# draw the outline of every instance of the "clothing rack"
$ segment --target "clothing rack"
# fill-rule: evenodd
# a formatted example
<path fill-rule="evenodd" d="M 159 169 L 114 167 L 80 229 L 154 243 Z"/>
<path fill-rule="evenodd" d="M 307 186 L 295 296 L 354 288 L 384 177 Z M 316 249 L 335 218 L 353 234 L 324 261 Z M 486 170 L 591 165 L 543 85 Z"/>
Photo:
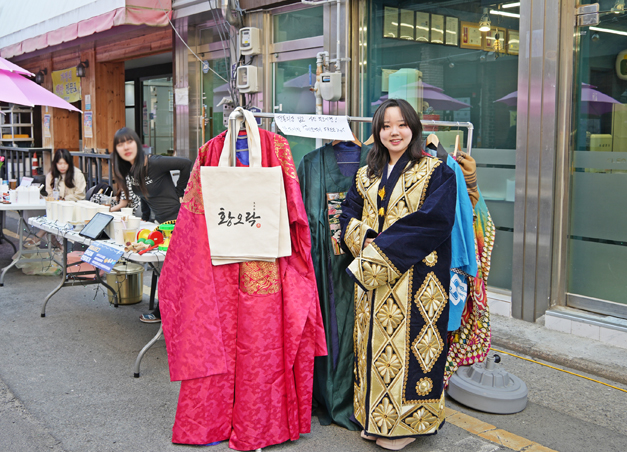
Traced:
<path fill-rule="evenodd" d="M 425 120 L 421 120 L 421 124 L 436 126 L 464 128 L 468 129 L 467 144 L 467 152 L 469 156 L 471 153 L 474 127 L 472 123 L 468 122 L 447 121 Z M 231 130 L 235 130 L 237 120 L 244 116 L 236 110 L 229 115 L 229 127 Z M 345 116 L 349 122 L 368 123 L 372 123 L 372 118 L 368 117 L 363 117 Z M 230 141 L 231 161 L 233 164 L 236 160 L 236 145 L 237 137 L 236 137 Z M 278 114 L 276 113 L 252 112 L 255 117 L 266 119 L 273 119 Z M 279 114 L 290 114 L 288 113 L 277 113 Z"/>

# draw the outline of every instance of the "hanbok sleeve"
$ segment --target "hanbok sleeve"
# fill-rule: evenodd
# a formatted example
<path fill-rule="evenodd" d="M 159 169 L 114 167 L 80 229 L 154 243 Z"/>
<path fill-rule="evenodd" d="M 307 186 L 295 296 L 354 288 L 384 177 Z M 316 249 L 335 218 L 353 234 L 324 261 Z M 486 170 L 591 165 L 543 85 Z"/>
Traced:
<path fill-rule="evenodd" d="M 400 219 L 387 229 L 378 235 L 376 239 L 359 254 L 348 267 L 347 271 L 365 290 L 372 290 L 387 283 L 392 283 L 413 266 L 434 251 L 450 236 L 455 217 L 456 197 L 456 182 L 454 172 L 445 165 L 439 165 L 433 170 L 424 203 L 419 210 Z"/>
<path fill-rule="evenodd" d="M 340 244 L 345 251 L 350 253 L 355 257 L 359 256 L 363 248 L 363 244 L 367 238 L 373 238 L 377 236 L 376 231 L 369 227 L 366 223 L 361 220 L 363 209 L 363 199 L 357 190 L 356 182 L 354 181 L 342 204 L 342 212 L 340 216 L 341 234 Z"/>

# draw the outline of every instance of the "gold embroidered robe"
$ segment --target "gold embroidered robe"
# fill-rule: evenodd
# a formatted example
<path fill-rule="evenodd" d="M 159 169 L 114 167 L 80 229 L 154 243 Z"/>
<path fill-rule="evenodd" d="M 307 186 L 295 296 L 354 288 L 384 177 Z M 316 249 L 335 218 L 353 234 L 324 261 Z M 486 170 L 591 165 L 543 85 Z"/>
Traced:
<path fill-rule="evenodd" d="M 451 250 L 450 235 L 455 215 L 456 189 L 454 172 L 436 158 L 425 157 L 404 172 L 409 163 L 405 154 L 399 159 L 388 179 L 386 171 L 382 177 L 367 177 L 367 166 L 360 169 L 343 205 L 341 221 L 343 245 L 355 258 L 346 271 L 355 279 L 355 318 L 354 339 L 355 353 L 354 414 L 357 421 L 368 434 L 394 438 L 436 434 L 444 419 L 444 370 L 447 352 L 446 347 Z M 362 250 L 366 238 L 375 238 L 373 243 Z"/>

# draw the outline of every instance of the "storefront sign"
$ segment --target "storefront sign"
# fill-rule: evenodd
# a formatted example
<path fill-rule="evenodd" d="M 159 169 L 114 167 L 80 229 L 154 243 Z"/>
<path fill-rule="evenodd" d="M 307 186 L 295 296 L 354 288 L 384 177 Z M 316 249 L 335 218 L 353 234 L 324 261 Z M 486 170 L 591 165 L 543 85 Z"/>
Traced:
<path fill-rule="evenodd" d="M 93 121 L 92 123 L 93 113 L 91 112 L 86 112 L 83 114 L 84 122 L 84 137 L 87 138 L 93 138 Z"/>
<path fill-rule="evenodd" d="M 76 102 L 81 100 L 80 79 L 76 74 L 76 68 L 72 66 L 72 68 L 60 71 L 52 71 L 53 91 L 54 93 L 68 102 Z"/>
<path fill-rule="evenodd" d="M 113 247 L 102 241 L 94 241 L 84 253 L 81 257 L 81 260 L 108 273 L 110 273 L 114 266 L 123 254 L 122 250 L 116 247 Z"/>
<path fill-rule="evenodd" d="M 275 116 L 275 122 L 282 132 L 287 135 L 335 140 L 352 141 L 354 137 L 348 123 L 347 116 L 302 115 L 300 114 L 280 114 Z"/>

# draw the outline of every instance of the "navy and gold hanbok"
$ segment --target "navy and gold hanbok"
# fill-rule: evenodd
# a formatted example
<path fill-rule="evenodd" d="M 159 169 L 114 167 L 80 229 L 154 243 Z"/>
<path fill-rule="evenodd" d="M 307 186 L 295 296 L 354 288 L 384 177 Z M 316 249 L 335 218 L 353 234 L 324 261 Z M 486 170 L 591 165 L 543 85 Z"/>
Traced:
<path fill-rule="evenodd" d="M 444 392 L 443 377 L 447 353 L 446 346 L 451 250 L 450 236 L 455 217 L 456 185 L 454 172 L 436 158 L 426 157 L 405 171 L 409 160 L 406 152 L 397 162 L 389 177 L 384 169 L 382 177 L 367 177 L 367 167 L 360 168 L 344 203 L 341 219 L 343 247 L 355 257 L 346 271 L 355 279 L 355 326 L 354 330 L 355 366 L 354 417 L 367 434 L 392 438 L 435 434 L 444 421 Z M 362 250 L 366 238 L 375 238 L 374 242 Z"/>

